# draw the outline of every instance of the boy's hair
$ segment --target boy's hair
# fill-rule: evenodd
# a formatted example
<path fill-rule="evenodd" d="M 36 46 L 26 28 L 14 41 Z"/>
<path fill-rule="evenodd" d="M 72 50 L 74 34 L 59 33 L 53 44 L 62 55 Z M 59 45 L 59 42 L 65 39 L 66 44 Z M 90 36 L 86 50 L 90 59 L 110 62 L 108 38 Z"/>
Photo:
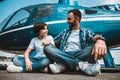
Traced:
<path fill-rule="evenodd" d="M 81 11 L 80 13 L 79 9 L 73 9 L 69 11 L 68 14 L 72 12 L 73 13 L 75 17 L 79 17 L 79 18 L 81 22 L 81 16 L 82 18 Z"/>
<path fill-rule="evenodd" d="M 46 24 L 43 22 L 38 22 L 34 24 L 33 29 L 34 33 L 38 36 L 39 36 L 39 32 L 40 30 L 44 29 L 44 27 L 48 24 Z"/>

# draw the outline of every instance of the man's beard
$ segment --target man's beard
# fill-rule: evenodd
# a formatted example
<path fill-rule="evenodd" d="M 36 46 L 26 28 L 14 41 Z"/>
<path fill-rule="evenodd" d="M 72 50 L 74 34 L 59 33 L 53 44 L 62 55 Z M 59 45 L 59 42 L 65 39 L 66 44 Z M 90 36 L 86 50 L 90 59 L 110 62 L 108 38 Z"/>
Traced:
<path fill-rule="evenodd" d="M 72 28 L 77 24 L 74 22 L 72 23 L 68 23 L 69 25 L 70 30 L 74 29 Z"/>

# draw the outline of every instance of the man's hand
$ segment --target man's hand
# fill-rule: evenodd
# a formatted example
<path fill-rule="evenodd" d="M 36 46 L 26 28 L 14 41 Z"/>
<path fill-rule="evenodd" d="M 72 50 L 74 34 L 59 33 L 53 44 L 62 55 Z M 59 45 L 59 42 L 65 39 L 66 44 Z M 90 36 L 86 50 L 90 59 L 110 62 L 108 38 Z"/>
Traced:
<path fill-rule="evenodd" d="M 103 40 L 98 39 L 95 44 L 92 51 L 92 55 L 93 55 L 95 60 L 97 60 L 103 58 L 106 53 L 106 49 L 107 51 L 105 41 Z"/>

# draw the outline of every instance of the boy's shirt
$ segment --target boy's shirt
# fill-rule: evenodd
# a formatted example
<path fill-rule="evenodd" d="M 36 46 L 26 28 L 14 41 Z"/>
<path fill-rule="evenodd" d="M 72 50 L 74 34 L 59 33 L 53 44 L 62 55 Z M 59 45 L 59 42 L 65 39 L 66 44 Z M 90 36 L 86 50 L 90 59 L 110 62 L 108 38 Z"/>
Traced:
<path fill-rule="evenodd" d="M 54 44 L 54 40 L 52 36 L 46 36 L 46 37 L 40 40 L 38 37 L 33 38 L 30 43 L 28 47 L 28 48 L 32 48 L 31 49 L 36 51 L 36 55 L 33 57 L 43 57 L 41 56 L 45 57 L 46 56 L 43 51 L 43 47 L 44 47 L 42 44 L 42 42 L 47 41 L 49 40 L 51 44 L 55 45 Z"/>

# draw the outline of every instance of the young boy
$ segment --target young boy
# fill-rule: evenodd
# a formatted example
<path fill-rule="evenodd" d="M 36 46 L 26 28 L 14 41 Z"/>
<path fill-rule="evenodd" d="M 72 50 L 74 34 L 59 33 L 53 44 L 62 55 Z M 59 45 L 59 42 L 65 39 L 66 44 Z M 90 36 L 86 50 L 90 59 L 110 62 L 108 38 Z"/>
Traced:
<path fill-rule="evenodd" d="M 43 47 L 46 45 L 50 44 L 50 43 L 54 45 L 54 41 L 52 36 L 49 36 L 47 35 L 48 33 L 47 25 L 46 24 L 42 22 L 39 22 L 35 24 L 33 28 L 33 30 L 37 37 L 33 38 L 30 43 L 24 54 L 24 56 L 20 56 L 20 55 L 14 57 L 13 61 L 13 65 L 8 65 L 7 70 L 9 72 L 25 72 L 40 69 L 38 70 L 43 69 L 49 65 L 50 63 L 49 59 L 46 57 L 43 51 Z"/>

